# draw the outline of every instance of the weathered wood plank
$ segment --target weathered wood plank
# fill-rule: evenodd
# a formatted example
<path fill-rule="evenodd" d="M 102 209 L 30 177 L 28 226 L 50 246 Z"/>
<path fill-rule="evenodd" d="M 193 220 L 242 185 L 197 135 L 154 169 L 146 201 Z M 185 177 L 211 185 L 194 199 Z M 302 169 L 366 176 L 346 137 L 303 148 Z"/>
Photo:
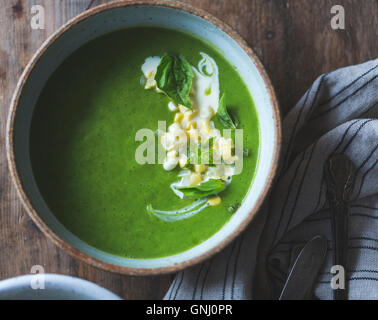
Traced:
<path fill-rule="evenodd" d="M 239 32 L 260 57 L 268 72 L 276 89 L 283 114 L 288 111 L 313 81 L 320 74 L 345 65 L 359 63 L 378 56 L 378 0 L 327 0 L 321 1 L 301 0 L 185 0 L 183 1 L 204 9 L 226 22 Z M 99 284 L 128 299 L 159 298 L 164 294 L 171 280 L 172 276 L 138 278 L 113 274 L 96 269 L 73 259 L 46 239 L 30 220 L 20 204 L 10 180 L 5 155 L 5 128 L 10 99 L 18 78 L 31 56 L 46 38 L 61 25 L 90 6 L 95 6 L 107 0 L 7 0 L 0 10 L 0 251 L 0 279 L 28 273 L 33 265 L 43 265 L 46 272 L 68 274 L 84 278 Z M 30 26 L 30 9 L 33 4 L 40 4 L 44 6 L 46 14 L 46 30 L 32 30 Z M 338 3 L 344 6 L 346 15 L 346 30 L 332 30 L 330 26 L 330 8 Z"/>

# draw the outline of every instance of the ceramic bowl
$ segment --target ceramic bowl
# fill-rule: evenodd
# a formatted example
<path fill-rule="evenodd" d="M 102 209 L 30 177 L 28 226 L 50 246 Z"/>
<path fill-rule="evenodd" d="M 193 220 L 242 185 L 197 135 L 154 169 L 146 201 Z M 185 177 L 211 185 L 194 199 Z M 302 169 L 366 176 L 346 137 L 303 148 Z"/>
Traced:
<path fill-rule="evenodd" d="M 0 300 L 122 300 L 118 296 L 107 290 L 95 284 L 85 280 L 68 276 L 56 274 L 36 274 L 34 275 L 25 275 L 0 281 Z"/>
<path fill-rule="evenodd" d="M 96 7 L 79 15 L 64 25 L 47 40 L 34 55 L 21 76 L 11 103 L 7 133 L 7 149 L 10 171 L 19 194 L 30 216 L 38 226 L 52 241 L 72 255 L 95 266 L 114 272 L 138 275 L 156 274 L 173 272 L 202 261 L 223 248 L 242 231 L 253 218 L 258 210 L 272 183 L 276 170 L 280 146 L 280 119 L 276 97 L 268 77 L 262 65 L 256 56 L 241 37 L 227 25 L 203 11 L 175 1 L 148 1 L 121 1 L 109 3 Z M 115 256 L 101 251 L 83 242 L 63 226 L 54 216 L 47 206 L 37 187 L 32 170 L 29 153 L 29 131 L 34 107 L 44 85 L 58 65 L 74 51 L 86 43 L 102 35 L 116 30 L 135 26 L 153 26 L 173 29 L 188 32 L 204 39 L 218 48 L 235 67 L 247 85 L 254 100 L 260 125 L 260 139 L 259 164 L 252 184 L 243 204 L 227 223 L 219 231 L 206 241 L 182 253 L 158 259 L 132 259 Z"/>

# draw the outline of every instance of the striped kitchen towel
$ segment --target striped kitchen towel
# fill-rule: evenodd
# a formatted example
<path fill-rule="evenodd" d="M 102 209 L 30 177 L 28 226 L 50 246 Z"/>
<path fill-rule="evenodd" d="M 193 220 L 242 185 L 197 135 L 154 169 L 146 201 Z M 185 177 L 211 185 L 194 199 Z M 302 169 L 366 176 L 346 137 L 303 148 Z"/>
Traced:
<path fill-rule="evenodd" d="M 333 246 L 330 213 L 326 199 L 326 186 L 323 177 L 323 166 L 331 154 L 346 154 L 354 163 L 357 173 L 350 205 L 348 256 L 349 267 L 346 271 L 350 299 L 378 299 L 378 96 L 378 59 L 358 65 L 344 68 L 320 76 L 283 121 L 283 141 L 281 161 L 276 182 L 263 207 L 246 231 L 221 252 L 203 263 L 178 273 L 164 299 L 277 299 L 285 281 L 295 252 L 315 235 L 321 234 L 328 238 L 328 252 L 326 261 L 315 286 L 315 295 L 321 299 L 332 299 L 333 295 L 330 284 Z"/>

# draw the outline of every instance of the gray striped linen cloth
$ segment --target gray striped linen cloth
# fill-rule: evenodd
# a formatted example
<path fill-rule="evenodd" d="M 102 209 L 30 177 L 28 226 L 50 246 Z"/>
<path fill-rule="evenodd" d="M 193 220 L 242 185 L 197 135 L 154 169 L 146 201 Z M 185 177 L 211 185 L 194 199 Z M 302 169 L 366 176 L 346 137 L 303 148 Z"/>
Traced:
<path fill-rule="evenodd" d="M 218 254 L 207 261 L 178 273 L 175 278 L 164 299 L 277 299 L 287 277 L 289 268 L 298 250 L 315 235 L 321 234 L 328 238 L 328 252 L 326 261 L 315 285 L 315 296 L 321 299 L 332 299 L 333 294 L 330 284 L 331 276 L 330 269 L 333 264 L 332 252 L 333 248 L 330 213 L 326 199 L 326 186 L 323 177 L 323 167 L 328 157 L 333 154 L 347 154 L 357 169 L 357 177 L 354 184 L 350 206 L 350 219 L 348 249 L 348 269 L 346 273 L 349 289 L 349 299 L 378 299 L 378 118 L 378 58 L 359 65 L 342 68 L 319 77 L 283 121 L 283 142 L 280 166 L 275 184 L 263 207 L 244 233 Z"/>

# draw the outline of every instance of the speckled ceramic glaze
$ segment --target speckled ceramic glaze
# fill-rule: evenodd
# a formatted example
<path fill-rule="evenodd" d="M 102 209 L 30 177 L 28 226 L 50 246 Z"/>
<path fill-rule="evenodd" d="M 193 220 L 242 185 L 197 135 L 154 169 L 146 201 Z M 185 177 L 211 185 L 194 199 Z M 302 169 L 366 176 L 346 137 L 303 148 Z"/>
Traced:
<path fill-rule="evenodd" d="M 207 13 L 174 1 L 152 1 L 141 1 L 113 2 L 92 9 L 78 16 L 63 26 L 43 44 L 31 60 L 21 77 L 12 100 L 8 124 L 7 144 L 8 158 L 11 173 L 20 196 L 28 212 L 33 220 L 46 235 L 58 245 L 72 255 L 86 262 L 110 271 L 137 275 L 156 274 L 176 271 L 204 260 L 221 249 L 239 234 L 252 219 L 260 206 L 272 182 L 276 169 L 280 145 L 280 121 L 276 98 L 269 80 L 260 62 L 243 40 L 229 27 Z M 101 251 L 85 243 L 75 236 L 60 223 L 49 210 L 40 193 L 33 177 L 29 154 L 29 132 L 33 110 L 42 89 L 52 73 L 61 62 L 79 47 L 95 38 L 112 31 L 133 26 L 155 26 L 185 31 L 202 38 L 219 48 L 227 59 L 234 65 L 248 87 L 254 100 L 260 124 L 260 148 L 259 163 L 253 183 L 243 204 L 224 227 L 206 241 L 180 254 L 156 259 L 130 259 L 111 255 Z"/>
<path fill-rule="evenodd" d="M 118 296 L 107 290 L 95 284 L 85 280 L 68 276 L 55 274 L 35 274 L 33 275 L 25 275 L 0 281 L 0 300 L 121 300 Z"/>

